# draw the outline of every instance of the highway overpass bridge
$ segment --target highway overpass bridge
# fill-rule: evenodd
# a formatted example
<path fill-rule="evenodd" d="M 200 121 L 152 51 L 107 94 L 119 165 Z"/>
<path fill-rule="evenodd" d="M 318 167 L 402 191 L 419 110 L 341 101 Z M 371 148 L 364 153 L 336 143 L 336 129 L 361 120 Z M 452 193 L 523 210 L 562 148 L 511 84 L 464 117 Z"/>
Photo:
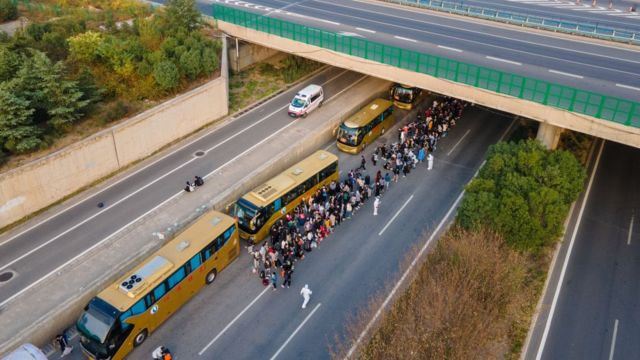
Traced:
<path fill-rule="evenodd" d="M 562 129 L 569 129 L 640 148 L 640 49 L 632 46 L 613 44 L 498 24 L 431 13 L 426 11 L 366 0 L 311 0 L 305 1 L 255 0 L 251 2 L 231 0 L 217 0 L 210 9 L 220 29 L 231 36 L 253 43 L 400 83 L 407 84 L 536 120 L 541 123 L 538 138 L 549 147 L 555 147 Z M 204 11 L 209 6 L 200 4 Z"/>

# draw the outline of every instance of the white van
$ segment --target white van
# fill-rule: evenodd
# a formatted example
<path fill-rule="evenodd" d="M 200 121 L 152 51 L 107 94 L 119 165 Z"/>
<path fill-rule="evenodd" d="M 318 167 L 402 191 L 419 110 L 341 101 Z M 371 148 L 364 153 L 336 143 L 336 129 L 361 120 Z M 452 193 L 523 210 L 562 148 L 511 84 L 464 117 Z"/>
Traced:
<path fill-rule="evenodd" d="M 21 345 L 15 350 L 1 360 L 47 360 L 47 357 L 40 349 L 33 345 L 28 343 L 24 343 L 26 344 Z"/>
<path fill-rule="evenodd" d="M 305 117 L 310 112 L 321 105 L 324 99 L 324 96 L 322 87 L 318 85 L 309 85 L 297 93 L 296 95 L 290 104 L 288 110 L 288 114 L 293 117 Z"/>

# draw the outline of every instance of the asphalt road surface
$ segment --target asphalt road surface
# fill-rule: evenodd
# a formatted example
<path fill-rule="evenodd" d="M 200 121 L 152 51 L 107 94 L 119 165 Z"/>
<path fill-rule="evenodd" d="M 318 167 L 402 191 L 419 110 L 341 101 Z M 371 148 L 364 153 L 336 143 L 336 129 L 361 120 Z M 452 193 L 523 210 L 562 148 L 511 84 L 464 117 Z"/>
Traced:
<path fill-rule="evenodd" d="M 214 285 L 205 288 L 160 328 L 138 349 L 131 353 L 130 359 L 147 359 L 154 348 L 161 345 L 169 347 L 177 359 L 328 359 L 337 339 L 343 338 L 348 320 L 366 305 L 372 295 L 385 293 L 389 286 L 393 286 L 401 267 L 413 258 L 414 250 L 425 243 L 455 203 L 463 188 L 480 166 L 487 148 L 505 134 L 511 123 L 510 118 L 481 109 L 471 107 L 466 110 L 463 118 L 447 137 L 439 142 L 435 155 L 434 170 L 428 171 L 425 163 L 421 164 L 406 177 L 395 183 L 383 194 L 378 216 L 373 216 L 372 201 L 368 202 L 303 260 L 296 263 L 292 287 L 288 289 L 263 287 L 256 275 L 251 273 L 251 260 L 246 252 L 219 275 Z M 359 166 L 361 157 L 339 153 L 332 141 L 325 148 L 339 155 L 342 177 L 348 170 Z M 308 284 L 313 293 L 306 310 L 301 309 L 302 298 L 299 293 L 303 284 Z M 377 144 L 395 141 L 397 131 L 389 131 Z M 373 176 L 381 164 L 375 168 L 369 163 L 366 170 Z M 369 159 L 374 146 L 369 146 L 364 155 Z"/>
<path fill-rule="evenodd" d="M 611 142 L 606 142 L 593 181 L 592 187 L 579 222 L 573 246 L 558 297 L 545 343 L 540 352 L 539 341 L 530 344 L 526 359 L 640 359 L 640 343 L 637 338 L 640 333 L 640 283 L 637 278 L 640 273 L 640 183 L 640 150 Z M 555 296 L 555 283 L 550 292 Z M 564 262 L 564 255 L 558 262 Z M 573 228 L 567 234 L 572 235 Z"/>
<path fill-rule="evenodd" d="M 0 237 L 0 273 L 11 272 L 16 274 L 11 280 L 3 284 L 0 293 L 0 307 L 56 270 L 103 239 L 113 235 L 144 214 L 157 207 L 182 189 L 186 180 L 192 180 L 194 174 L 204 175 L 210 173 L 255 144 L 292 122 L 285 109 L 295 93 L 306 84 L 314 83 L 323 85 L 327 99 L 355 83 L 363 75 L 336 68 L 329 68 L 222 127 L 194 140 L 178 150 L 125 177 L 116 183 L 52 216 L 17 233 L 6 234 Z M 199 151 L 205 151 L 204 155 L 199 157 L 194 154 Z M 96 207 L 99 202 L 105 203 L 103 208 Z"/>
<path fill-rule="evenodd" d="M 439 13 L 427 12 L 413 8 L 378 2 L 354 0 L 310 0 L 306 1 L 260 0 L 245 1 L 231 0 L 215 0 L 219 3 L 268 16 L 399 47 L 445 57 L 465 62 L 587 90 L 637 101 L 640 96 L 640 49 L 627 47 L 614 43 L 595 42 L 581 37 L 568 37 L 549 32 L 510 27 L 498 23 L 482 22 L 472 18 L 454 17 Z M 200 1 L 200 9 L 207 14 L 212 14 L 211 2 Z"/>
<path fill-rule="evenodd" d="M 609 0 L 598 0 L 595 7 L 592 6 L 592 0 L 582 0 L 579 5 L 576 1 L 564 0 L 461 0 L 460 2 L 466 5 L 495 9 L 515 13 L 525 14 L 538 17 L 552 19 L 589 24 L 596 24 L 599 26 L 629 30 L 636 31 L 640 31 L 640 13 L 627 11 L 634 4 L 640 4 L 639 0 L 612 0 L 613 7 L 609 10 Z"/>

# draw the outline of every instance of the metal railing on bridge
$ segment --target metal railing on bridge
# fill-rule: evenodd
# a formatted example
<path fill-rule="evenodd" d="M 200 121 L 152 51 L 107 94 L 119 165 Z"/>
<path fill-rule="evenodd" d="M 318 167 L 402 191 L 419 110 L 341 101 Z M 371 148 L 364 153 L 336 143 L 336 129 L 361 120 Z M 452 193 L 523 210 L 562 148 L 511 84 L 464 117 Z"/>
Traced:
<path fill-rule="evenodd" d="M 588 23 L 574 22 L 529 15 L 515 12 L 504 11 L 490 8 L 466 5 L 461 2 L 457 2 L 437 0 L 382 0 L 382 1 L 446 12 L 456 14 L 480 18 L 523 26 L 573 34 L 623 42 L 640 45 L 640 33 L 629 30 L 598 25 L 597 23 Z"/>
<path fill-rule="evenodd" d="M 540 80 L 411 50 L 396 47 L 356 37 L 331 32 L 226 6 L 215 4 L 213 10 L 215 19 L 319 47 L 377 62 L 408 70 L 413 71 L 530 101 L 629 126 L 640 128 L 640 103 Z"/>

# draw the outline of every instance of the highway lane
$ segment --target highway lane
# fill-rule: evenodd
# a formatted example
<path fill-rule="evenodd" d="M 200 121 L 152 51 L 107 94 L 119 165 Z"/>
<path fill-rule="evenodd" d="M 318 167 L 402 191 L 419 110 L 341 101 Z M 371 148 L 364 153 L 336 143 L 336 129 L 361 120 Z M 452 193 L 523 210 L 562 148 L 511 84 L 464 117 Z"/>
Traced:
<path fill-rule="evenodd" d="M 465 0 L 460 2 L 466 5 L 495 9 L 509 12 L 518 13 L 545 18 L 552 19 L 590 24 L 596 24 L 600 26 L 640 31 L 640 14 L 626 12 L 634 2 L 639 4 L 639 1 L 621 0 L 614 0 L 612 9 L 608 10 L 609 0 L 598 0 L 596 7 L 592 7 L 592 0 L 583 0 L 581 4 L 578 4 L 574 1 L 538 0 L 534 1 L 528 0 Z"/>
<path fill-rule="evenodd" d="M 285 108 L 295 92 L 308 83 L 324 84 L 326 98 L 336 95 L 361 79 L 364 75 L 335 68 L 329 68 L 233 121 L 206 134 L 145 167 L 105 188 L 96 195 L 82 198 L 76 204 L 41 223 L 15 235 L 5 234 L 0 240 L 0 272 L 11 271 L 17 273 L 11 281 L 2 284 L 0 295 L 0 305 L 47 276 L 63 264 L 99 243 L 146 213 L 174 197 L 179 196 L 186 180 L 191 180 L 196 173 L 203 176 L 221 167 L 260 141 L 291 123 L 292 119 L 287 116 Z M 198 157 L 193 155 L 199 151 L 204 151 L 205 155 Z M 106 205 L 101 209 L 95 205 L 100 201 Z M 176 218 L 180 218 L 181 214 L 176 214 Z"/>
<path fill-rule="evenodd" d="M 227 6 L 235 6 L 246 10 L 335 32 L 368 39 L 382 43 L 450 58 L 579 88 L 613 95 L 637 101 L 640 94 L 640 49 L 623 47 L 617 44 L 596 43 L 584 38 L 568 38 L 551 33 L 530 31 L 505 27 L 501 24 L 481 23 L 472 19 L 458 18 L 388 4 L 348 0 L 344 1 L 332 0 L 287 1 L 281 0 L 258 0 L 238 3 L 230 0 Z"/>
<path fill-rule="evenodd" d="M 637 359 L 640 355 L 640 343 L 636 340 L 640 331 L 640 283 L 637 278 L 640 273 L 640 238 L 638 230 L 640 226 L 640 166 L 640 150 L 608 141 L 604 148 L 591 191 L 581 220 L 553 316 L 541 359 Z M 532 351 L 539 348 L 538 344 L 531 344 Z M 534 352 L 530 352 L 528 358 L 534 359 Z"/>
<path fill-rule="evenodd" d="M 172 349 L 176 357 L 182 359 L 269 359 L 276 355 L 280 359 L 327 359 L 335 336 L 344 337 L 346 320 L 367 304 L 370 296 L 381 292 L 393 280 L 405 258 L 424 242 L 423 233 L 430 234 L 442 220 L 482 161 L 488 145 L 496 142 L 509 126 L 510 119 L 476 108 L 470 108 L 449 136 L 438 144 L 434 169 L 430 173 L 423 164 L 396 183 L 383 195 L 379 215 L 373 218 L 371 201 L 342 225 L 304 260 L 296 264 L 292 288 L 273 290 L 263 287 L 255 274 L 251 274 L 249 255 L 245 252 L 228 268 L 220 273 L 214 285 L 204 289 L 161 327 L 138 349 L 131 354 L 130 359 L 145 359 L 154 348 L 162 344 Z M 359 157 L 339 153 L 342 173 L 359 165 Z M 306 282 L 314 292 L 306 311 L 300 309 L 302 299 L 298 292 Z M 390 131 L 385 137 L 388 144 L 397 133 Z M 326 147 L 338 154 L 332 142 Z M 373 147 L 368 148 L 365 156 L 369 158 Z M 373 173 L 373 168 L 369 165 L 368 170 Z"/>

